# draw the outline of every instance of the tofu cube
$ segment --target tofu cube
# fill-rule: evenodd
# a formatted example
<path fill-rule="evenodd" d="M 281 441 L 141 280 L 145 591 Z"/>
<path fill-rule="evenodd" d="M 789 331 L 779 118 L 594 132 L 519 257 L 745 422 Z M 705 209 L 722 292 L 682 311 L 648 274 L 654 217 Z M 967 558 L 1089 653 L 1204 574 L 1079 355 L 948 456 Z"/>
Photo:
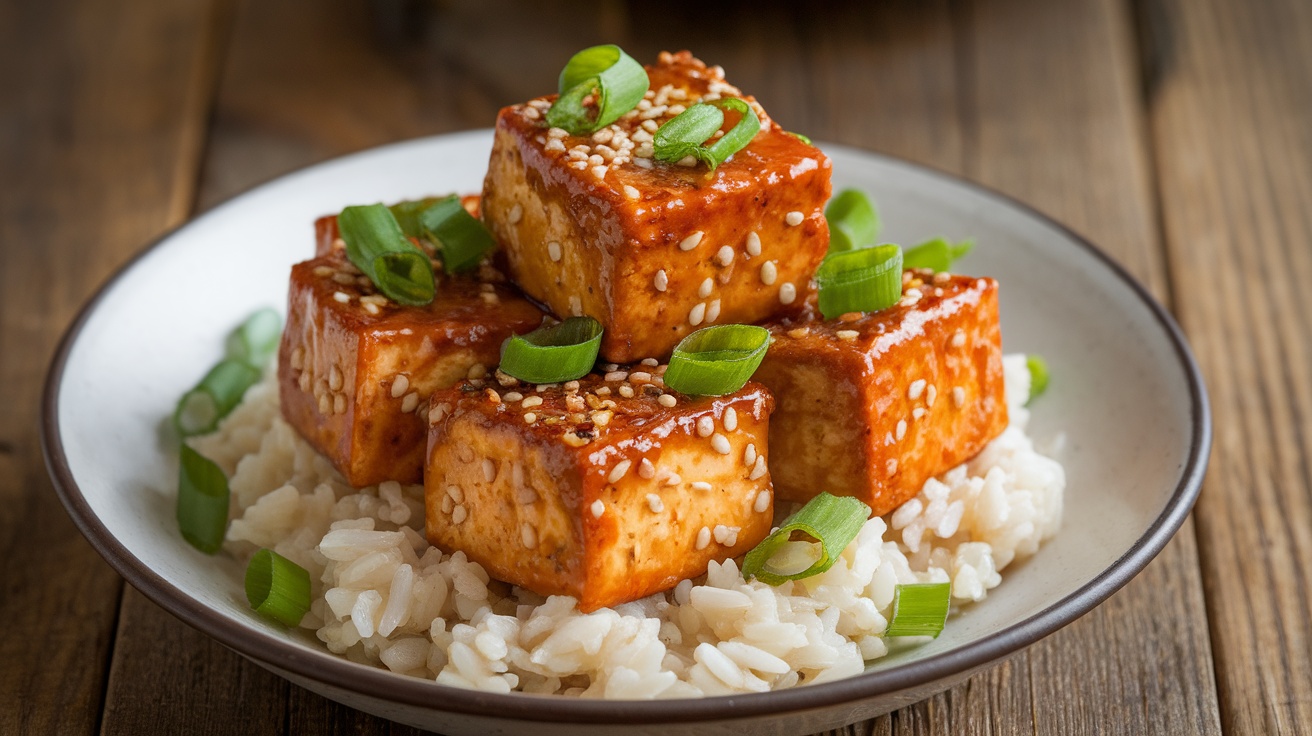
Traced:
<path fill-rule="evenodd" d="M 828 321 L 811 316 L 770 326 L 774 342 L 753 379 L 766 385 L 778 400 L 770 432 L 771 468 L 779 499 L 803 502 L 822 491 L 856 497 L 871 506 L 876 515 L 885 514 L 917 494 L 926 480 L 973 457 L 1007 426 L 996 280 L 910 271 L 904 274 L 904 296 L 899 304 L 877 313 L 851 313 Z"/>
<path fill-rule="evenodd" d="M 388 480 L 414 484 L 421 481 L 427 433 L 426 411 L 429 394 L 498 364 L 500 345 L 510 334 L 527 332 L 539 326 L 544 314 L 507 284 L 464 278 L 439 277 L 436 299 L 425 307 L 404 307 L 386 298 L 340 253 L 296 264 L 291 271 L 287 324 L 280 347 L 278 367 L 282 412 L 287 421 L 336 466 L 350 484 L 358 488 Z"/>
<path fill-rule="evenodd" d="M 341 240 L 337 222 L 337 214 L 319 217 L 315 222 L 315 257 L 327 256 L 335 252 L 344 253 L 346 244 Z M 480 217 L 480 195 L 461 195 L 461 202 L 467 211 L 476 218 Z M 431 244 L 420 241 L 416 243 L 433 255 L 433 250 Z"/>
<path fill-rule="evenodd" d="M 545 595 L 573 595 L 584 612 L 619 604 L 671 588 L 681 580 L 705 573 L 708 562 L 743 555 L 769 534 L 773 515 L 771 479 L 767 468 L 768 421 L 774 400 L 762 386 L 750 383 L 733 395 L 694 398 L 663 390 L 659 375 L 640 365 L 633 371 L 620 371 L 547 387 L 520 384 L 498 372 L 498 380 L 468 382 L 432 395 L 425 480 L 426 532 L 430 542 L 448 551 L 462 550 L 497 578 Z"/>
<path fill-rule="evenodd" d="M 812 275 L 828 249 L 828 226 L 822 210 L 830 194 L 831 162 L 825 154 L 781 129 L 754 100 L 723 80 L 723 72 L 682 53 L 661 55 L 659 63 L 647 68 L 652 88 L 638 108 L 591 136 L 573 136 L 547 126 L 543 118 L 554 97 L 544 97 L 500 110 L 482 201 L 484 219 L 502 246 L 511 277 L 528 295 L 561 317 L 589 315 L 605 326 L 600 355 L 615 364 L 668 356 L 679 340 L 699 327 L 717 323 L 752 323 L 799 311 L 813 290 Z M 754 106 L 763 126 L 752 142 L 710 173 L 704 164 L 690 166 L 654 161 L 651 139 L 658 126 L 697 101 L 740 96 Z M 737 113 L 728 113 L 725 128 L 737 121 Z"/>

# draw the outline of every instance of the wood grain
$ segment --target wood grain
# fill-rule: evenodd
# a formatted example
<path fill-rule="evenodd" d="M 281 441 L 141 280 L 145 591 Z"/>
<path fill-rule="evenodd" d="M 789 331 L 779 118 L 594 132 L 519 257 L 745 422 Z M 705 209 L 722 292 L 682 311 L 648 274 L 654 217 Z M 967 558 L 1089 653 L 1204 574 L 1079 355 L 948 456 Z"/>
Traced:
<path fill-rule="evenodd" d="M 37 432 L 38 401 L 47 365 L 57 337 L 97 284 L 145 242 L 184 217 L 192 193 L 208 93 L 196 75 L 207 64 L 208 2 L 139 2 L 128 9 L 121 3 L 51 0 L 0 5 L 0 239 L 0 496 L 0 617 L 11 632 L 0 640 L 0 732 L 79 734 L 93 731 L 98 723 L 122 582 L 81 538 L 57 502 L 43 467 Z"/>
<path fill-rule="evenodd" d="M 1229 3 L 1210 1 L 1164 3 L 1157 16 L 1168 21 L 1172 39 L 1169 67 L 1151 107 L 1166 233 L 1180 315 L 1207 377 L 1217 422 L 1213 461 L 1196 513 L 1224 727 L 1233 734 L 1312 732 L 1312 562 L 1312 387 L 1312 302 L 1306 285 L 1312 277 L 1312 218 L 1307 205 L 1312 198 L 1312 8 L 1304 2 Z"/>

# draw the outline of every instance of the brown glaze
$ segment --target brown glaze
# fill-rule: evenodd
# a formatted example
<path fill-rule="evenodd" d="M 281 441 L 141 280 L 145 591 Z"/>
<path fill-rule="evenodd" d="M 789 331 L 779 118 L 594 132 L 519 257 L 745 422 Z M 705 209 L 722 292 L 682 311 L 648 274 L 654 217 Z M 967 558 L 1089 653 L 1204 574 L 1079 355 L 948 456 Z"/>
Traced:
<path fill-rule="evenodd" d="M 428 540 L 447 551 L 459 550 L 486 567 L 493 576 L 542 594 L 571 594 L 585 611 L 641 598 L 704 572 L 709 561 L 742 555 L 767 535 L 772 519 L 772 502 L 758 507 L 758 495 L 771 490 L 765 459 L 756 474 L 744 456 L 766 457 L 768 417 L 775 403 L 767 390 L 755 383 L 727 396 L 692 398 L 665 390 L 659 380 L 611 380 L 595 375 L 541 391 L 498 374 L 503 381 L 468 381 L 433 394 L 430 405 L 429 454 L 425 477 Z M 718 525 L 735 528 L 734 539 L 713 539 L 699 549 L 698 535 Z M 714 426 L 713 436 L 698 432 L 698 420 Z M 659 403 L 662 392 L 676 398 L 672 407 Z M 621 385 L 634 389 L 631 399 L 620 394 Z M 716 442 L 726 443 L 727 454 L 713 449 Z"/>
<path fill-rule="evenodd" d="M 429 306 L 405 307 L 384 299 L 341 253 L 296 264 L 291 271 L 287 324 L 279 350 L 279 377 L 282 413 L 289 423 L 328 458 L 355 488 L 390 480 L 412 483 L 421 481 L 426 435 L 424 415 L 429 393 L 465 378 L 473 365 L 495 366 L 502 341 L 511 334 L 531 331 L 541 323 L 542 313 L 488 267 L 471 277 L 438 277 L 437 296 Z M 392 396 L 398 375 L 405 376 L 406 390 Z"/>
<path fill-rule="evenodd" d="M 505 249 L 511 275 L 526 293 L 563 317 L 578 313 L 596 317 L 607 328 L 601 350 L 604 359 L 621 362 L 668 355 L 676 342 L 698 327 L 688 318 L 695 305 L 719 300 L 718 323 L 749 323 L 796 312 L 812 289 L 811 276 L 826 252 L 829 233 L 822 209 L 830 194 L 830 161 L 822 152 L 780 129 L 751 98 L 719 80 L 704 64 L 681 51 L 648 68 L 652 91 L 669 84 L 688 93 L 687 105 L 708 92 L 741 97 L 754 105 L 765 127 L 750 144 L 711 173 L 703 164 L 693 168 L 657 162 L 645 169 L 633 161 L 615 165 L 599 180 L 590 168 L 571 168 L 568 149 L 596 143 L 592 137 L 565 136 L 559 149 L 548 148 L 551 133 L 535 105 L 554 98 L 548 97 L 501 110 L 484 192 L 484 218 Z M 641 121 L 636 110 L 610 128 L 636 135 Z M 777 277 L 771 286 L 763 285 L 759 270 L 766 260 L 774 262 Z M 798 297 L 789 304 L 780 303 L 779 290 L 783 283 L 792 283 Z M 760 238 L 761 253 L 750 257 L 745 243 L 753 231 Z M 695 232 L 703 233 L 700 246 L 683 251 L 679 243 Z M 726 266 L 716 259 L 722 245 L 733 249 L 733 261 Z M 708 277 L 714 282 L 712 294 L 703 298 L 697 291 Z M 793 227 L 784 222 L 788 212 L 800 212 L 804 219 Z M 662 269 L 669 280 L 664 292 L 653 284 Z M 560 244 L 560 258 L 550 258 L 551 242 Z M 725 129 L 737 121 L 729 114 Z"/>
<path fill-rule="evenodd" d="M 771 469 L 781 499 L 804 501 L 821 491 L 861 498 L 878 514 L 886 513 L 917 494 L 924 482 L 974 456 L 1007 426 L 996 281 L 990 279 L 907 272 L 902 303 L 876 313 L 855 313 L 824 321 L 811 309 L 801 317 L 769 325 L 774 341 L 754 379 L 768 386 L 780 403 L 772 418 Z M 913 303 L 907 295 L 914 290 L 923 295 Z M 925 383 L 917 392 L 911 387 L 918 379 Z"/>

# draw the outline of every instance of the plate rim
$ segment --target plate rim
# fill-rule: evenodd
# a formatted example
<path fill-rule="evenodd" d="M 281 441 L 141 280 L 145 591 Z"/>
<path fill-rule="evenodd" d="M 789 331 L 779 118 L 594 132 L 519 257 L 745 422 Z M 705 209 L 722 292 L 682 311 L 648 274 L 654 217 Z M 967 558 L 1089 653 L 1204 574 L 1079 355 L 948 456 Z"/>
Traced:
<path fill-rule="evenodd" d="M 1161 327 L 1187 380 L 1190 403 L 1190 445 L 1180 478 L 1165 506 L 1134 544 L 1088 583 L 1032 615 L 981 639 L 924 659 L 819 684 L 768 692 L 670 700 L 591 700 L 520 693 L 501 694 L 453 687 L 333 657 L 325 659 L 307 645 L 246 628 L 193 600 L 136 557 L 107 529 L 85 500 L 68 464 L 59 425 L 59 395 L 67 362 L 87 322 L 116 284 L 145 258 L 179 233 L 265 186 L 324 167 L 402 147 L 452 143 L 457 138 L 489 134 L 492 129 L 476 129 L 403 140 L 320 161 L 267 179 L 230 197 L 151 240 L 107 278 L 81 308 L 61 338 L 51 362 L 42 392 L 40 431 L 43 456 L 56 493 L 77 528 L 101 557 L 131 585 L 180 620 L 247 658 L 333 689 L 434 712 L 533 722 L 628 725 L 697 722 L 769 716 L 848 704 L 925 686 L 999 662 L 1082 617 L 1135 577 L 1158 555 L 1186 519 L 1200 493 L 1209 458 L 1213 432 L 1211 409 L 1202 375 L 1180 327 L 1162 304 L 1126 269 L 1082 235 L 1030 205 L 994 189 L 937 168 L 884 153 L 839 144 L 817 143 L 822 150 L 908 168 L 984 197 L 993 206 L 1007 207 L 1058 231 L 1097 260 L 1135 294 Z"/>

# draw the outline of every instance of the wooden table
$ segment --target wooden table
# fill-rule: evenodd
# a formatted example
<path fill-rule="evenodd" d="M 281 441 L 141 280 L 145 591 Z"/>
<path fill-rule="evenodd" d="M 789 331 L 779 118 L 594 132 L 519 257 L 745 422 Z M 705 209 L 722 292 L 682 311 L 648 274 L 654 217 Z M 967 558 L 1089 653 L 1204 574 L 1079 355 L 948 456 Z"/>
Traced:
<path fill-rule="evenodd" d="M 1095 611 L 1023 653 L 943 694 L 844 733 L 1308 733 L 1312 726 L 1312 292 L 1312 4 L 1303 0 L 1070 0 L 835 3 L 822 12 L 798 3 L 598 3 L 588 8 L 497 1 L 91 0 L 33 0 L 0 4 L 0 579 L 0 733 L 402 733 L 410 730 L 346 708 L 284 682 L 186 627 L 125 585 L 77 533 L 51 491 L 38 446 L 38 396 L 55 341 L 93 289 L 151 239 L 200 210 L 274 175 L 339 154 L 409 137 L 488 126 L 499 107 L 551 89 L 558 64 L 584 45 L 613 40 L 642 60 L 665 48 L 691 48 L 759 98 L 785 126 L 821 139 L 875 149 L 962 174 L 1030 202 L 1090 237 L 1135 272 L 1178 316 L 1207 375 L 1217 423 L 1211 471 L 1193 517 L 1148 570 Z"/>

